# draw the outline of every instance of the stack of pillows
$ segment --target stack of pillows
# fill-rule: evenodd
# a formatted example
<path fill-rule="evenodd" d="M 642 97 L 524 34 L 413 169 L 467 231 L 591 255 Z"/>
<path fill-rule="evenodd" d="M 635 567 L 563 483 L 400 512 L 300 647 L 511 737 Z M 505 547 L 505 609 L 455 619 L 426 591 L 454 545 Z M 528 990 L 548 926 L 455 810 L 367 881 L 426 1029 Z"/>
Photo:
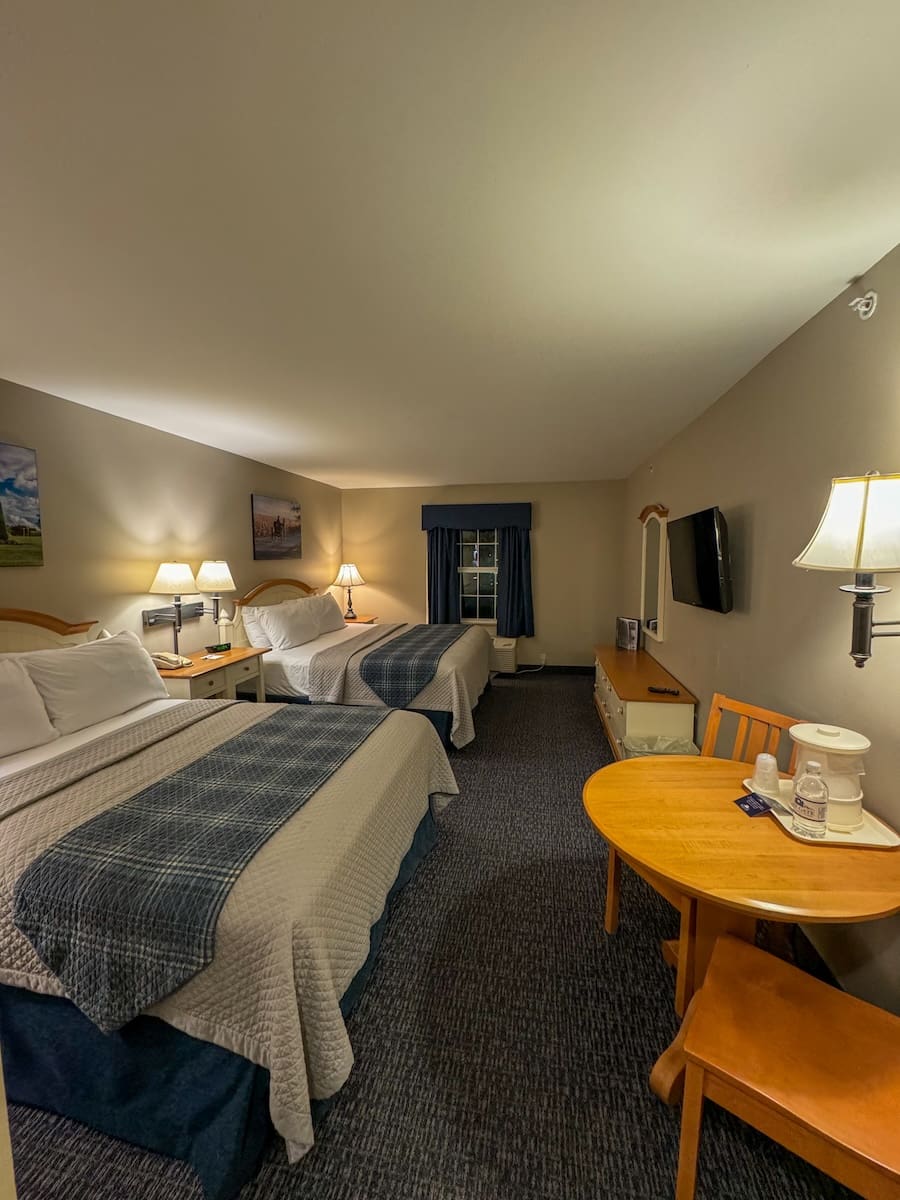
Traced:
<path fill-rule="evenodd" d="M 266 606 L 240 606 L 246 637 L 252 647 L 284 650 L 305 644 L 324 634 L 345 628 L 345 623 L 340 607 L 331 593 L 292 600 Z"/>
<path fill-rule="evenodd" d="M 133 633 L 124 632 L 82 645 L 58 649 L 0 655 L 0 758 L 39 746 L 130 710 L 148 701 L 167 698 L 167 690 L 149 655 Z"/>

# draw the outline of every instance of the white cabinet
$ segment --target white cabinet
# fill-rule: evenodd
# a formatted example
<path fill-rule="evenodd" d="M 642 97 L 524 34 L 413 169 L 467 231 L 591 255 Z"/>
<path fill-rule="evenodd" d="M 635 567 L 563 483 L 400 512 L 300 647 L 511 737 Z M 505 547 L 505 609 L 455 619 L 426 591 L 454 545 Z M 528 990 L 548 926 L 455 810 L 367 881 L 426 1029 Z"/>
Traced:
<path fill-rule="evenodd" d="M 646 652 L 620 650 L 614 647 L 598 646 L 595 650 L 595 703 L 617 758 L 624 757 L 623 739 L 627 736 L 667 736 L 693 739 L 696 698 Z M 650 687 L 672 689 L 677 695 L 649 691 Z"/>

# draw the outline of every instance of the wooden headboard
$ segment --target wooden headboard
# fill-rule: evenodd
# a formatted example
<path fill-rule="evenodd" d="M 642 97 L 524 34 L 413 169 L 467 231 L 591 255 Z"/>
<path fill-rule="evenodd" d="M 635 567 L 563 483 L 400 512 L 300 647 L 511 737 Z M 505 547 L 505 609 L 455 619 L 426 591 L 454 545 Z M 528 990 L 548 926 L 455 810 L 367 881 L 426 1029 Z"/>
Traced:
<path fill-rule="evenodd" d="M 298 599 L 317 594 L 317 589 L 300 580 L 283 578 L 265 581 L 253 588 L 245 595 L 236 601 L 231 634 L 229 639 L 234 647 L 248 646 L 249 642 L 246 636 L 241 615 L 241 607 L 245 605 L 260 606 L 280 603 L 286 600 Z"/>
<path fill-rule="evenodd" d="M 87 642 L 90 629 L 98 622 L 94 619 L 75 623 L 71 623 L 51 615 L 31 610 L 0 608 L 0 653 L 23 652 L 33 650 L 59 648 Z"/>

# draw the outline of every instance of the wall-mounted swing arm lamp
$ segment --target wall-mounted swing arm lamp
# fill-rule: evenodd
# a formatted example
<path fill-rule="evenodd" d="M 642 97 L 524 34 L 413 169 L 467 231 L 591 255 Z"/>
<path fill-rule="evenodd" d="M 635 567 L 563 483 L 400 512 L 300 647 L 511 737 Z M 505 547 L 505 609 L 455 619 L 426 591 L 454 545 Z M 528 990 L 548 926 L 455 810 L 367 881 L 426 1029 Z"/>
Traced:
<path fill-rule="evenodd" d="M 204 560 L 201 565 L 196 578 L 196 587 L 198 592 L 211 595 L 211 608 L 202 608 L 204 614 L 211 615 L 214 623 L 218 624 L 220 615 L 221 593 L 226 592 L 234 592 L 236 588 L 227 563 L 223 560 Z"/>
<path fill-rule="evenodd" d="M 881 475 L 875 471 L 863 476 L 836 478 L 832 480 L 831 494 L 817 529 L 808 545 L 794 561 L 794 565 L 806 569 L 855 572 L 854 584 L 843 585 L 839 589 L 854 595 L 851 647 L 850 653 L 857 667 L 862 668 L 871 655 L 873 637 L 899 637 L 900 630 L 887 631 L 886 626 L 900 626 L 900 621 L 874 621 L 874 597 L 892 590 L 876 584 L 875 573 L 900 571 L 900 474 Z"/>
<path fill-rule="evenodd" d="M 202 604 L 195 603 L 184 606 L 182 599 L 183 594 L 197 594 L 198 587 L 189 564 L 176 562 L 165 562 L 160 564 L 149 590 L 151 594 L 171 595 L 174 599 L 170 607 L 144 611 L 142 615 L 144 627 L 151 627 L 160 622 L 172 622 L 174 630 L 174 653 L 179 654 L 178 635 L 182 628 L 183 616 L 197 617 L 202 611 Z"/>

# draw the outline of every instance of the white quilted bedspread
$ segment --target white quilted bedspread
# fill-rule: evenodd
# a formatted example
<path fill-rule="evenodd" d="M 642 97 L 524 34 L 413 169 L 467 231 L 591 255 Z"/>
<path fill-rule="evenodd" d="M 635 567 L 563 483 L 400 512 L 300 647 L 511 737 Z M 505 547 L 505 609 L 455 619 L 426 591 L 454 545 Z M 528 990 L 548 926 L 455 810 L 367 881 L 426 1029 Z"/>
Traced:
<path fill-rule="evenodd" d="M 340 998 L 368 955 L 370 930 L 383 911 L 386 896 L 432 796 L 438 808 L 459 791 L 435 730 L 422 715 L 393 711 L 343 766 L 257 854 L 235 884 L 218 919 L 215 959 L 204 971 L 148 1011 L 188 1034 L 215 1043 L 269 1069 L 271 1075 L 270 1114 L 293 1162 L 314 1143 L 309 1099 L 329 1097 L 346 1081 L 354 1056 L 339 1008 Z M 11 922 L 12 898 L 16 879 L 28 864 L 68 830 L 118 801 L 122 764 L 99 771 L 76 802 L 66 789 L 11 814 L 0 825 L 0 982 L 50 994 L 61 994 L 61 987 Z M 164 776 L 196 757 L 196 739 L 188 730 L 142 752 L 156 756 L 155 779 Z M 247 725 L 253 705 L 231 705 L 215 716 L 217 732 L 233 737 Z"/>
<path fill-rule="evenodd" d="M 302 672 L 294 670 L 290 650 L 267 654 L 265 666 L 268 689 L 276 679 L 275 690 L 283 694 L 310 694 L 313 701 L 368 706 L 384 706 L 384 702 L 360 675 L 360 666 L 367 652 L 389 645 L 391 641 L 409 631 L 410 625 L 399 624 L 395 626 L 363 626 L 357 631 L 360 647 L 355 653 L 353 647 L 356 638 L 329 647 L 322 655 L 308 656 L 317 643 L 309 643 L 301 648 L 304 665 Z M 409 704 L 410 708 L 451 712 L 451 741 L 455 747 L 462 748 L 474 739 L 475 733 L 472 711 L 488 682 L 490 639 L 482 626 L 473 625 L 441 655 L 434 676 Z M 323 689 L 319 695 L 311 687 L 310 678 L 318 668 L 323 678 Z M 321 669 L 326 656 L 329 660 L 327 668 Z"/>

